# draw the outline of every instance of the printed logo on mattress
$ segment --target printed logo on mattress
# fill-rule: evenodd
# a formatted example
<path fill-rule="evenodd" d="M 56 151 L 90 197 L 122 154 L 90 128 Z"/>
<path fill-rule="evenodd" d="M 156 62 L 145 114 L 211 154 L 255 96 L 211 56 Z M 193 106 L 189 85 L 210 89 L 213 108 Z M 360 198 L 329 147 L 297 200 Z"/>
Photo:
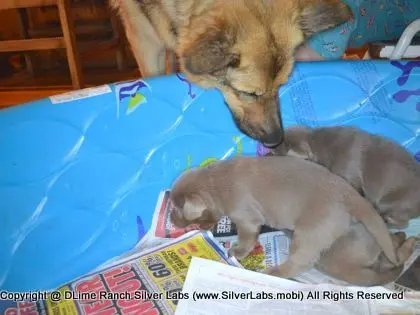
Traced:
<path fill-rule="evenodd" d="M 237 130 L 220 93 L 215 90 L 204 90 L 190 83 L 181 74 L 109 85 L 75 92 L 42 100 L 0 111 L 0 289 L 19 291 L 52 289 L 90 271 L 106 261 L 132 249 L 150 228 L 154 209 L 160 192 L 169 187 L 175 178 L 189 168 L 240 155 L 264 155 L 263 148 Z M 381 134 L 399 142 L 420 159 L 420 72 L 420 62 L 363 61 L 357 62 L 298 64 L 287 85 L 279 90 L 285 127 L 300 124 L 311 126 L 354 125 L 371 132 Z M 420 220 L 413 220 L 407 232 L 412 235 L 420 232 Z"/>

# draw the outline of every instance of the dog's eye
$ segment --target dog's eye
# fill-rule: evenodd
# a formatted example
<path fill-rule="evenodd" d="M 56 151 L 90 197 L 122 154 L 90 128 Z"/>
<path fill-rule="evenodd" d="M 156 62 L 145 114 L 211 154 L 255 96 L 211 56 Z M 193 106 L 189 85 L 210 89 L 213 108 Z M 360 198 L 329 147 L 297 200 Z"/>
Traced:
<path fill-rule="evenodd" d="M 253 97 L 255 98 L 260 96 L 262 96 L 254 92 L 253 93 L 247 92 L 241 92 L 242 94 L 249 97 Z"/>
<path fill-rule="evenodd" d="M 253 99 L 260 97 L 265 93 L 261 92 L 251 92 L 245 91 L 238 89 L 228 82 L 225 82 L 225 84 L 229 86 L 235 93 L 241 96 L 246 98 Z"/>
<path fill-rule="evenodd" d="M 262 95 L 255 92 L 252 92 L 238 91 L 241 96 L 248 99 L 255 99 L 261 96 Z"/>

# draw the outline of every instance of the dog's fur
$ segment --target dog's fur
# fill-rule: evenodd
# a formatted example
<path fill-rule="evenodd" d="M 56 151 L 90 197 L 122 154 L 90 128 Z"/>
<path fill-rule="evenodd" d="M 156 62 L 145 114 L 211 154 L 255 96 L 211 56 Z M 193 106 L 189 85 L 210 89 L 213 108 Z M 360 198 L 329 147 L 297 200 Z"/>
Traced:
<path fill-rule="evenodd" d="M 345 179 L 367 199 L 371 202 L 389 226 L 395 228 L 405 228 L 408 224 L 409 220 L 420 216 L 420 168 L 414 157 L 400 145 L 379 135 L 374 135 L 355 127 L 347 127 L 343 126 L 318 128 L 312 129 L 301 126 L 296 126 L 285 130 L 286 140 L 285 145 L 277 150 L 273 150 L 274 154 L 282 155 L 287 154 L 310 160 L 327 168 L 333 173 Z"/>
<path fill-rule="evenodd" d="M 186 171 L 173 185 L 170 196 L 173 208 L 171 218 L 175 225 L 182 227 L 197 223 L 202 229 L 208 229 L 218 221 L 223 215 L 227 215 L 238 228 L 238 243 L 230 253 L 239 259 L 246 257 L 253 249 L 262 225 L 268 225 L 277 229 L 288 229 L 293 231 L 290 255 L 285 263 L 266 271 L 267 273 L 287 278 L 295 276 L 317 262 L 323 252 L 334 249 L 335 242 L 348 233 L 357 220 L 368 230 L 362 238 L 373 247 L 378 247 L 373 253 L 376 257 L 369 256 L 367 263 L 376 261 L 382 249 L 390 262 L 398 267 L 393 266 L 378 273 L 374 268 L 364 268 L 369 274 L 369 284 L 380 284 L 394 279 L 402 269 L 401 265 L 407 258 L 402 249 L 396 252 L 384 222 L 369 202 L 365 199 L 343 179 L 333 174 L 323 167 L 314 163 L 293 157 L 271 157 L 257 158 L 247 157 L 218 162 L 205 168 Z M 341 269 L 341 278 L 356 284 L 366 284 L 366 275 L 350 269 L 351 276 L 346 276 L 347 271 Z M 328 260 L 328 255 L 322 254 L 321 262 L 337 259 L 332 255 Z M 349 252 L 346 260 L 351 260 L 353 255 L 358 256 L 358 252 Z M 358 249 L 360 243 L 352 247 Z"/>
<path fill-rule="evenodd" d="M 278 88 L 287 81 L 293 66 L 295 49 L 313 34 L 334 27 L 347 21 L 352 17 L 351 9 L 338 0 L 150 0 L 110 0 L 111 6 L 116 8 L 121 18 L 134 54 L 144 76 L 164 74 L 166 48 L 175 51 L 180 58 L 181 68 L 189 80 L 205 88 L 212 87 L 218 88 L 223 94 L 238 127 L 246 134 L 270 147 L 278 145 L 283 140 L 283 132 L 277 94 Z"/>

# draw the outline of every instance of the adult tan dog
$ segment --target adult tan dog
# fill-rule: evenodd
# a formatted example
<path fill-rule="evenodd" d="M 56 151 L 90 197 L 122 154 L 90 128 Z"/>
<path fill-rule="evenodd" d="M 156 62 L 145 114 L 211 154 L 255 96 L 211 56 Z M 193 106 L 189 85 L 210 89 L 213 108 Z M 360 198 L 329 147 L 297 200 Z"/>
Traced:
<path fill-rule="evenodd" d="M 249 136 L 260 141 L 268 147 L 275 147 L 283 141 L 283 131 L 277 92 L 279 87 L 287 81 L 293 67 L 295 49 L 313 34 L 339 25 L 349 20 L 352 16 L 351 9 L 338 0 L 149 0 L 110 0 L 111 7 L 116 8 L 121 18 L 137 62 L 145 76 L 164 74 L 165 65 L 165 52 L 167 48 L 174 51 L 179 56 L 182 70 L 189 80 L 205 88 L 215 87 L 221 91 L 239 129 Z"/>
<path fill-rule="evenodd" d="M 211 228 L 223 215 L 229 216 L 238 229 L 238 243 L 230 252 L 240 260 L 248 255 L 253 249 L 262 225 L 267 225 L 277 229 L 288 229 L 293 231 L 290 254 L 286 262 L 272 269 L 267 270 L 267 273 L 286 278 L 292 277 L 316 264 L 323 252 L 328 251 L 336 241 L 349 232 L 356 221 L 361 222 L 368 232 L 366 237 L 374 239 L 373 243 L 383 251 L 390 262 L 398 267 L 391 268 L 401 272 L 401 263 L 406 257 L 398 257 L 385 224 L 370 203 L 365 199 L 343 179 L 329 172 L 326 168 L 305 160 L 291 157 L 266 157 L 262 158 L 249 157 L 217 162 L 205 168 L 186 171 L 173 185 L 170 196 L 173 208 L 171 218 L 175 225 L 182 227 L 197 223 L 203 229 Z M 383 277 L 377 274 L 369 279 L 374 283 L 383 281 Z M 352 277 L 353 281 L 366 281 Z M 370 271 L 375 275 L 375 269 Z"/>
<path fill-rule="evenodd" d="M 324 166 L 333 173 L 345 179 L 368 200 L 370 201 L 389 226 L 395 228 L 405 228 L 411 219 L 420 217 L 420 167 L 414 157 L 400 145 L 379 135 L 374 135 L 355 127 L 336 126 L 311 129 L 303 126 L 290 127 L 285 131 L 286 139 L 285 145 L 271 153 L 281 155 L 287 154 L 303 158 Z"/>

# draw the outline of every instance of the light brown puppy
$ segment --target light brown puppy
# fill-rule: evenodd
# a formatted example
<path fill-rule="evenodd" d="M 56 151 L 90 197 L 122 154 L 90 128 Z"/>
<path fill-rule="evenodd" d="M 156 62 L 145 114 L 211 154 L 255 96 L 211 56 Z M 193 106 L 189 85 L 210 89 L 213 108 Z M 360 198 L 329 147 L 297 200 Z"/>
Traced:
<path fill-rule="evenodd" d="M 323 252 L 328 251 L 335 242 L 350 231 L 351 226 L 357 221 L 361 222 L 386 255 L 390 262 L 395 265 L 400 265 L 392 241 L 385 224 L 370 203 L 366 200 L 343 179 L 329 172 L 326 168 L 302 159 L 290 157 L 273 157 L 257 158 L 247 157 L 218 162 L 205 168 L 187 171 L 174 184 L 170 196 L 173 207 L 171 217 L 175 225 L 182 227 L 192 224 L 199 224 L 203 229 L 207 229 L 218 221 L 223 215 L 228 215 L 238 228 L 238 243 L 230 253 L 239 259 L 246 257 L 253 249 L 262 225 L 268 225 L 277 229 L 288 229 L 293 231 L 290 253 L 287 261 L 281 265 L 268 270 L 267 273 L 286 278 L 295 276 L 317 262 Z M 381 281 L 380 277 L 371 281 Z"/>
<path fill-rule="evenodd" d="M 406 228 L 409 220 L 420 216 L 420 167 L 414 157 L 400 145 L 379 135 L 373 135 L 356 127 L 327 127 L 312 129 L 300 126 L 286 129 L 286 142 L 282 149 L 274 150 L 274 154 L 286 154 L 300 157 L 314 162 L 327 168 L 333 173 L 345 179 L 365 197 L 372 203 L 379 213 L 392 228 Z"/>
<path fill-rule="evenodd" d="M 269 147 L 274 147 L 282 141 L 283 133 L 278 101 L 278 87 L 286 83 L 293 67 L 295 49 L 313 34 L 336 26 L 349 20 L 352 16 L 351 9 L 338 0 L 154 0 L 110 0 L 111 6 L 117 9 L 123 23 L 134 54 L 144 76 L 163 74 L 165 69 L 165 49 L 174 50 L 179 57 L 182 70 L 190 81 L 206 88 L 218 88 L 223 94 L 238 127 L 247 135 L 262 142 Z"/>
<path fill-rule="evenodd" d="M 320 270 L 338 279 L 362 286 L 381 285 L 395 281 L 403 270 L 403 265 L 396 268 L 386 257 L 376 241 L 361 223 L 352 224 L 350 231 L 341 237 L 332 245 L 328 251 L 323 252 L 315 267 Z M 391 235 L 398 258 L 401 262 L 405 262 L 413 254 L 416 244 L 416 238 L 412 237 L 406 239 L 405 233 L 400 232 Z"/>

